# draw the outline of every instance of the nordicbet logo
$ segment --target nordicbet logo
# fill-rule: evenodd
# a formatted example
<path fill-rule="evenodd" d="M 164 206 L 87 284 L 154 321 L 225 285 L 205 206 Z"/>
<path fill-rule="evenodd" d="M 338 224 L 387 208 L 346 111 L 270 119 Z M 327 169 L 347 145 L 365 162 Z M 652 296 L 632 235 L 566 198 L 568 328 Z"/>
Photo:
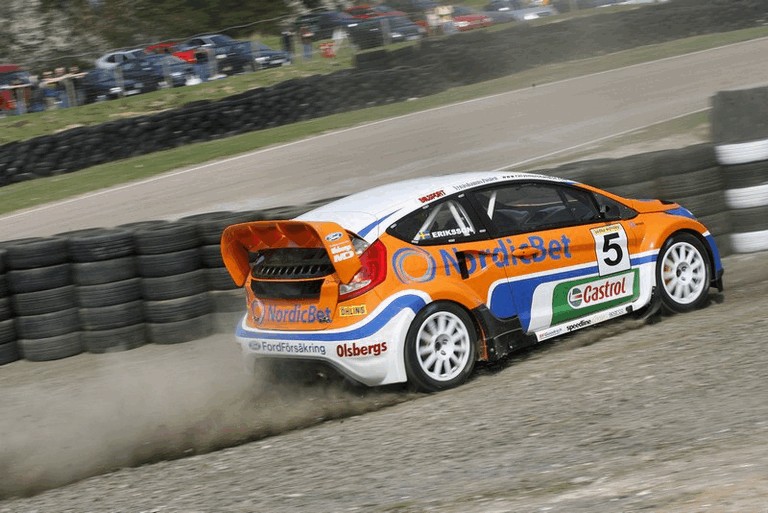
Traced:
<path fill-rule="evenodd" d="M 573 287 L 569 291 L 567 297 L 568 304 L 575 309 L 585 308 L 618 299 L 632 296 L 634 291 L 634 272 L 616 277 L 612 277 Z"/>
<path fill-rule="evenodd" d="M 266 308 L 260 301 L 256 300 L 251 304 L 251 313 L 255 323 L 261 326 L 264 322 L 285 323 L 301 323 L 305 324 L 330 322 L 331 318 L 331 312 L 330 308 L 319 308 L 313 305 L 306 307 L 295 305 L 291 307 L 278 307 L 274 305 L 266 305 Z"/>

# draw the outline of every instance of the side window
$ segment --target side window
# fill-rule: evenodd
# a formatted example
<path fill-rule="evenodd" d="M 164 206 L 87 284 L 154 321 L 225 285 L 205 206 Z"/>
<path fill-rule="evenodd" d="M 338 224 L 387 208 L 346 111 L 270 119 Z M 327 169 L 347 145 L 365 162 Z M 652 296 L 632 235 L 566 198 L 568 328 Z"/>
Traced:
<path fill-rule="evenodd" d="M 426 206 L 410 214 L 390 227 L 388 231 L 402 240 L 421 245 L 438 244 L 467 240 L 475 240 L 479 234 L 486 232 L 470 216 L 462 203 L 454 198 Z"/>
<path fill-rule="evenodd" d="M 637 212 L 630 208 L 618 202 L 600 194 L 595 193 L 594 196 L 602 215 L 602 219 L 610 221 L 611 220 L 630 219 L 636 216 Z"/>
<path fill-rule="evenodd" d="M 567 186 L 539 183 L 520 183 L 479 191 L 473 194 L 480 208 L 488 217 L 500 236 L 518 233 L 578 224 L 596 220 L 599 214 L 590 192 Z"/>

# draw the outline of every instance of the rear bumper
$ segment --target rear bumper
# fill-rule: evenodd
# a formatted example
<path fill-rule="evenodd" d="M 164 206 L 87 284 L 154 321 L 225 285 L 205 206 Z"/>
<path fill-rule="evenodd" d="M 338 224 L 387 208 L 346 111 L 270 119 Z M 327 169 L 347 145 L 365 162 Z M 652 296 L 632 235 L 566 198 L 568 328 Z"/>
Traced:
<path fill-rule="evenodd" d="M 405 337 L 416 312 L 428 302 L 428 298 L 415 294 L 406 294 L 389 299 L 363 320 L 348 328 L 313 331 L 287 331 L 265 330 L 251 327 L 246 324 L 244 315 L 235 331 L 248 367 L 252 369 L 256 360 L 262 358 L 287 358 L 324 361 L 346 376 L 365 385 L 376 386 L 407 381 L 403 356 Z"/>

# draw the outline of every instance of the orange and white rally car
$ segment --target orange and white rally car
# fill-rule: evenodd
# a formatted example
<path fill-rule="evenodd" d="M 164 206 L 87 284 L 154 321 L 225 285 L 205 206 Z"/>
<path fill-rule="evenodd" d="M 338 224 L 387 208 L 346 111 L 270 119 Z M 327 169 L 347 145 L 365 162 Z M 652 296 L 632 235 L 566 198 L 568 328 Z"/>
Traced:
<path fill-rule="evenodd" d="M 722 290 L 722 264 L 713 236 L 689 211 L 677 204 L 656 200 L 631 200 L 567 180 L 532 174 L 487 172 L 414 179 L 382 186 L 340 199 L 291 220 L 251 222 L 229 226 L 222 234 L 222 257 L 236 285 L 245 287 L 248 309 L 235 331 L 249 365 L 262 358 L 320 359 L 357 382 L 373 386 L 406 381 L 419 390 L 436 391 L 460 385 L 468 378 L 477 360 L 494 360 L 524 346 L 627 314 L 653 312 L 662 306 L 677 313 L 691 310 L 707 303 L 710 286 Z"/>

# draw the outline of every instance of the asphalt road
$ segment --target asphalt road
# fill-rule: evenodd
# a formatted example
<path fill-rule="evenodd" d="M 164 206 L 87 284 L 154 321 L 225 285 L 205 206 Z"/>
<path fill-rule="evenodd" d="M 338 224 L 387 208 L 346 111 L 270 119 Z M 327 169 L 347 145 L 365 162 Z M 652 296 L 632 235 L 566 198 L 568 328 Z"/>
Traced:
<path fill-rule="evenodd" d="M 469 170 L 499 169 L 566 151 L 645 126 L 708 108 L 712 96 L 718 91 L 768 84 L 768 66 L 757 66 L 768 52 L 767 38 L 625 68 L 522 89 L 347 129 L 191 168 L 178 170 L 158 177 L 0 217 L 0 240 L 37 235 L 48 235 L 78 228 L 108 226 L 150 219 L 171 219 L 195 213 L 218 210 L 244 210 L 301 203 L 348 193 L 401 178 Z"/>

